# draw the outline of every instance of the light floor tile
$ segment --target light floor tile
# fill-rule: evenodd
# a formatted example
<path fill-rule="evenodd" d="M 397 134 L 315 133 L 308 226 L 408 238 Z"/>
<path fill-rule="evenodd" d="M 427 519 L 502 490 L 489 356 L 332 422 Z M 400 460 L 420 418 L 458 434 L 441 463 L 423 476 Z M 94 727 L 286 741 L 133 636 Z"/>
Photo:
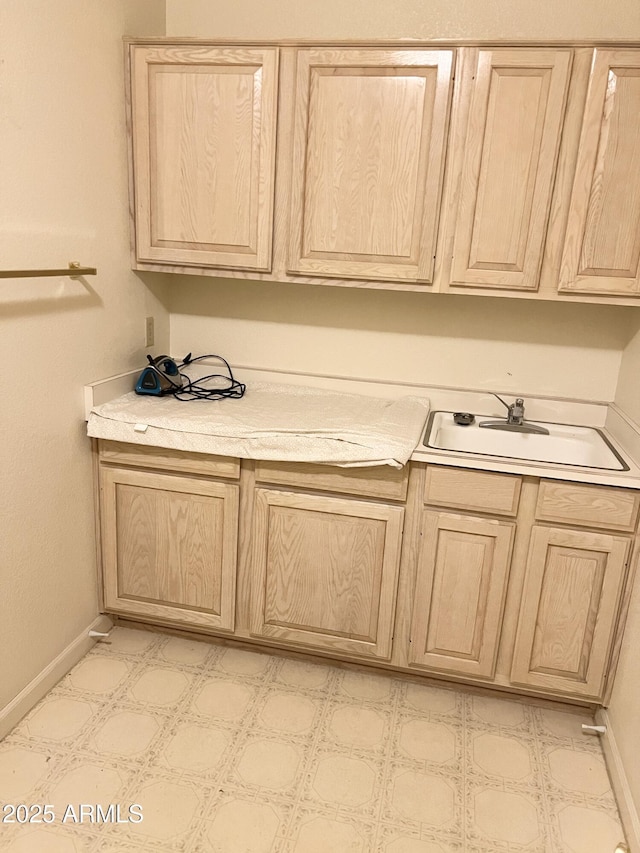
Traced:
<path fill-rule="evenodd" d="M 202 847 L 212 853 L 229 853 L 229 851 L 242 851 L 242 853 L 271 853 L 275 839 L 281 825 L 281 819 L 276 808 L 266 803 L 235 799 L 221 803 L 211 821 L 207 823 L 205 837 L 206 847 Z"/>
<path fill-rule="evenodd" d="M 391 801 L 392 812 L 395 812 L 399 820 L 407 819 L 431 827 L 450 826 L 454 820 L 456 795 L 455 787 L 449 779 L 423 772 L 406 770 L 397 774 L 393 781 Z"/>
<path fill-rule="evenodd" d="M 136 801 L 142 807 L 143 821 L 129 825 L 128 831 L 131 835 L 145 838 L 158 842 L 171 842 L 175 845 L 194 828 L 194 822 L 199 816 L 202 806 L 202 799 L 195 787 L 164 779 L 151 781 L 143 786 L 136 794 Z"/>
<path fill-rule="evenodd" d="M 313 817 L 302 825 L 293 848 L 294 853 L 366 853 L 365 838 L 356 825 L 352 823 L 326 817 Z"/>
<path fill-rule="evenodd" d="M 172 637 L 160 646 L 157 653 L 157 657 L 171 663 L 175 663 L 193 666 L 203 665 L 208 659 L 211 653 L 211 646 L 204 642 L 186 640 L 176 637 Z"/>
<path fill-rule="evenodd" d="M 526 706 L 519 702 L 499 699 L 491 697 L 479 696 L 472 696 L 469 701 L 470 709 L 468 719 L 477 721 L 494 726 L 517 728 L 525 727 L 527 723 Z"/>
<path fill-rule="evenodd" d="M 382 849 L 386 853 L 454 853 L 455 848 L 444 842 L 436 842 L 418 839 L 407 836 L 400 836 L 391 841 L 387 841 Z"/>
<path fill-rule="evenodd" d="M 126 772 L 112 767 L 100 765 L 89 760 L 79 761 L 64 770 L 57 777 L 48 794 L 47 800 L 53 807 L 56 815 L 64 815 L 66 807 L 70 805 L 89 804 L 93 806 L 99 805 L 106 809 L 112 803 L 118 803 L 118 796 L 124 787 L 128 778 Z"/>
<path fill-rule="evenodd" d="M 278 680 L 288 685 L 303 688 L 325 688 L 329 680 L 330 672 L 329 668 L 321 665 L 309 663 L 297 660 L 284 660 L 279 662 L 280 667 Z"/>
<path fill-rule="evenodd" d="M 371 802 L 373 798 L 376 785 L 376 771 L 374 766 L 365 759 L 354 758 L 344 755 L 328 755 L 321 758 L 317 763 L 312 784 L 314 798 L 327 804 L 338 806 L 359 807 Z"/>
<path fill-rule="evenodd" d="M 77 737 L 94 714 L 90 702 L 64 697 L 59 698 L 54 696 L 43 701 L 27 719 L 24 726 L 29 736 L 37 739 L 59 741 L 66 741 Z"/>
<path fill-rule="evenodd" d="M 87 693 L 103 694 L 110 692 L 120 684 L 130 671 L 130 667 L 126 662 L 104 656 L 95 656 L 86 658 L 80 662 L 68 676 L 68 682 L 70 686 Z"/>
<path fill-rule="evenodd" d="M 0 803 L 15 803 L 26 802 L 29 796 L 36 786 L 49 772 L 50 756 L 44 751 L 38 751 L 17 746 L 0 748 Z"/>
<path fill-rule="evenodd" d="M 16 836 L 6 849 L 11 853 L 88 853 L 95 845 L 95 839 L 87 838 L 54 832 L 44 828 L 29 828 Z M 2 840 L 0 836 L 0 845 Z"/>
<path fill-rule="evenodd" d="M 594 720 L 587 714 L 573 713 L 545 708 L 535 709 L 534 713 L 538 721 L 538 731 L 543 736 L 578 739 L 586 742 L 581 729 L 582 724 L 592 724 Z"/>
<path fill-rule="evenodd" d="M 563 748 L 556 748 L 549 753 L 548 758 L 551 777 L 563 788 L 570 791 L 598 796 L 603 796 L 610 792 L 610 782 L 603 758 L 596 754 Z"/>
<path fill-rule="evenodd" d="M 510 780 L 524 780 L 532 775 L 535 760 L 533 744 L 521 741 L 514 737 L 501 734 L 483 733 L 474 735 L 472 747 L 473 761 L 477 768 L 484 773 Z"/>
<path fill-rule="evenodd" d="M 96 732 L 93 741 L 96 749 L 102 754 L 124 756 L 137 755 L 144 752 L 158 733 L 160 728 L 159 722 L 152 716 L 145 713 L 123 710 L 109 717 Z"/>
<path fill-rule="evenodd" d="M 442 715 L 450 715 L 457 714 L 460 705 L 459 694 L 452 690 L 431 687 L 414 683 L 407 683 L 403 701 L 404 705 L 412 710 Z"/>
<path fill-rule="evenodd" d="M 0 745 L 0 802 L 52 802 L 58 812 L 70 803 L 117 804 L 126 817 L 131 803 L 143 806 L 143 823 L 62 824 L 59 819 L 51 826 L 0 826 L 0 849 L 21 853 L 602 853 L 624 839 L 598 739 L 582 735 L 582 722 L 593 722 L 586 712 L 561 710 L 422 684 L 416 681 L 199 642 L 152 632 L 115 628 L 107 643 L 100 643 L 49 693 Z"/>
<path fill-rule="evenodd" d="M 250 785 L 275 791 L 291 788 L 302 761 L 302 755 L 299 747 L 289 744 L 271 740 L 256 739 L 247 743 L 240 756 L 235 771 L 238 777 L 244 782 Z"/>
<path fill-rule="evenodd" d="M 194 698 L 192 709 L 196 712 L 214 719 L 229 720 L 243 720 L 255 696 L 255 692 L 252 687 L 241 683 L 220 678 L 210 678 L 205 680 Z"/>
<path fill-rule="evenodd" d="M 269 665 L 270 659 L 268 655 L 256 653 L 240 649 L 231 648 L 227 648 L 216 663 L 216 668 L 230 674 L 234 674 L 248 676 L 254 676 L 263 674 Z"/>
<path fill-rule="evenodd" d="M 622 839 L 622 835 L 619 823 L 613 817 L 606 813 L 577 806 L 568 806 L 559 812 L 558 819 L 561 836 L 565 846 L 563 849 L 575 853 L 593 853 L 600 850 L 604 851 L 613 850 Z"/>
<path fill-rule="evenodd" d="M 163 668 L 154 668 L 147 670 L 134 681 L 128 692 L 129 697 L 135 701 L 151 705 L 162 706 L 174 705 L 182 696 L 189 686 L 190 680 L 188 676 L 181 672 L 175 670 Z"/>
<path fill-rule="evenodd" d="M 118 628 L 117 631 L 111 631 L 109 638 L 108 643 L 100 643 L 98 647 L 100 652 L 112 652 L 121 653 L 125 655 L 140 656 L 149 651 L 161 641 L 161 635 L 154 632 L 143 631 L 124 628 Z"/>
<path fill-rule="evenodd" d="M 332 711 L 328 723 L 328 734 L 333 741 L 351 746 L 374 749 L 383 745 L 387 721 L 384 715 L 375 709 L 353 705 L 339 707 Z"/>
<path fill-rule="evenodd" d="M 381 701 L 390 700 L 394 683 L 393 679 L 381 676 L 373 675 L 352 671 L 346 671 L 341 674 L 340 684 L 339 688 L 341 693 L 359 700 Z"/>
<path fill-rule="evenodd" d="M 259 726 L 285 733 L 297 735 L 303 734 L 312 730 L 314 720 L 319 716 L 320 706 L 316 700 L 305 696 L 300 696 L 293 693 L 286 693 L 278 691 L 267 695 L 258 712 L 256 721 Z"/>
<path fill-rule="evenodd" d="M 399 745 L 401 753 L 410 758 L 423 761 L 428 761 L 440 764 L 452 761 L 456 755 L 456 734 L 455 730 L 443 723 L 420 719 L 412 719 L 399 722 Z"/>
<path fill-rule="evenodd" d="M 198 775 L 209 776 L 214 775 L 219 771 L 223 757 L 230 747 L 232 740 L 232 735 L 229 731 L 212 727 L 207 727 L 193 723 L 185 722 L 179 725 L 176 732 L 169 740 L 162 752 L 162 757 L 165 767 L 173 768 L 177 771 L 185 771 Z"/>
<path fill-rule="evenodd" d="M 526 845 L 531 844 L 542 837 L 543 830 L 540 824 L 538 804 L 525 794 L 495 789 L 486 789 L 476 792 L 474 799 L 474 824 L 487 840 L 503 843 Z"/>

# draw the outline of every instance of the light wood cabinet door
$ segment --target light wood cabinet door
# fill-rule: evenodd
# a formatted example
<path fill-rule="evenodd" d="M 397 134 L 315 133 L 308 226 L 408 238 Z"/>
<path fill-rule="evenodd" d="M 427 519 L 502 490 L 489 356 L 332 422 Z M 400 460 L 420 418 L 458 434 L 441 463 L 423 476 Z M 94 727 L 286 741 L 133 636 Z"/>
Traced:
<path fill-rule="evenodd" d="M 455 288 L 500 288 L 516 290 L 534 290 L 538 288 L 546 228 L 551 202 L 555 168 L 560 142 L 572 55 L 571 50 L 531 49 L 468 49 L 464 51 L 452 136 L 454 148 L 453 180 L 458 203 L 453 230 L 453 244 L 450 283 Z"/>
<path fill-rule="evenodd" d="M 636 50 L 597 50 L 594 54 L 585 110 L 560 273 L 559 289 L 564 292 L 640 296 L 640 52 Z"/>
<path fill-rule="evenodd" d="M 187 46 L 132 46 L 132 118 L 136 245 L 138 262 L 221 267 L 269 271 L 271 263 L 272 221 L 276 117 L 278 52 L 276 48 L 224 48 Z"/>
<path fill-rule="evenodd" d="M 519 618 L 511 676 L 513 683 L 546 689 L 577 697 L 601 698 L 622 592 L 631 540 L 625 537 L 539 526 L 534 526 L 532 533 L 526 572 L 525 585 Z"/>
<path fill-rule="evenodd" d="M 336 652 L 386 659 L 390 658 L 404 513 L 404 508 L 359 500 L 294 493 L 268 489 L 256 489 L 253 538 L 252 634 Z"/>
<path fill-rule="evenodd" d="M 418 564 L 413 611 L 409 665 L 491 679 L 494 674 L 509 570 L 514 523 L 424 510 L 423 516 L 422 542 Z"/>
<path fill-rule="evenodd" d="M 105 606 L 108 611 L 197 627 L 231 631 L 234 627 L 239 486 L 232 484 L 146 471 L 103 467 L 101 471 L 101 501 Z"/>
<path fill-rule="evenodd" d="M 298 51 L 291 197 L 289 271 L 328 277 L 432 282 L 453 60 L 452 50 L 354 49 L 320 48 Z"/>

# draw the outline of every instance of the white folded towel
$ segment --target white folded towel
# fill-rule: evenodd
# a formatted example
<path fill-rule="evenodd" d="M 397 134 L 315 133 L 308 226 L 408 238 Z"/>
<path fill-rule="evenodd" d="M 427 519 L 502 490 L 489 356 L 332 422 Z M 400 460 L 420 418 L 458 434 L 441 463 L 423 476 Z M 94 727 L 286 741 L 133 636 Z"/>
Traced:
<path fill-rule="evenodd" d="M 88 434 L 92 437 L 189 451 L 253 459 L 333 464 L 344 467 L 390 465 L 399 468 L 406 464 L 420 439 L 429 410 L 428 399 L 408 396 L 394 400 L 277 383 L 256 382 L 249 385 L 243 398 L 208 401 L 181 402 L 171 397 L 147 397 L 129 393 L 115 400 L 92 409 L 88 423 Z M 135 425 L 147 425 L 146 431 L 134 430 Z"/>

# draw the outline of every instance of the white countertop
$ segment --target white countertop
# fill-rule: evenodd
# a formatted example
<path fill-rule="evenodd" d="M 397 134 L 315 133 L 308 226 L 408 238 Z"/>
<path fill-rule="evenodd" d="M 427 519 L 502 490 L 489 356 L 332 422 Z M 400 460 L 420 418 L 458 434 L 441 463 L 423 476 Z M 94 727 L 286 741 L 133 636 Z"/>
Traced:
<path fill-rule="evenodd" d="M 600 428 L 631 468 L 625 472 L 551 464 L 430 449 L 423 446 L 424 428 L 414 435 L 415 450 L 409 455 L 412 461 L 589 483 L 640 489 L 640 434 L 640 427 L 613 405 L 607 403 L 525 396 L 526 419 Z M 409 396 L 429 399 L 431 410 L 454 411 L 468 411 L 480 416 L 504 417 L 504 407 L 487 391 L 464 390 L 403 383 L 389 383 L 234 367 L 235 376 L 250 387 L 255 382 L 272 381 L 298 386 L 394 399 Z M 137 370 L 84 387 L 88 411 L 93 405 L 113 400 L 132 388 Z M 173 446 L 162 442 L 161 436 L 154 438 L 157 446 Z M 503 392 L 509 400 L 516 395 Z M 428 412 L 427 407 L 424 412 L 425 422 Z"/>
<path fill-rule="evenodd" d="M 92 408 L 88 421 L 88 435 L 97 438 L 195 452 L 259 460 L 307 462 L 352 467 L 388 465 L 399 468 L 406 464 L 422 434 L 429 407 L 428 399 L 408 395 L 395 399 L 281 383 L 254 381 L 249 384 L 243 398 L 184 401 L 171 396 L 136 395 L 133 391 Z"/>
<path fill-rule="evenodd" d="M 607 430 L 603 429 L 604 434 L 629 466 L 630 471 L 612 471 L 594 468 L 585 468 L 576 466 L 518 460 L 506 457 L 486 456 L 479 454 L 461 453 L 424 447 L 421 442 L 410 457 L 412 461 L 466 468 L 477 469 L 545 478 L 640 489 L 640 468 Z"/>
<path fill-rule="evenodd" d="M 640 488 L 640 466 L 636 460 L 640 459 L 640 430 L 614 406 L 606 404 L 532 398 L 525 401 L 527 420 L 595 427 L 601 430 L 611 444 L 629 466 L 629 471 L 620 471 L 536 462 L 511 458 L 433 449 L 423 445 L 424 435 L 411 456 L 412 461 L 564 480 L 629 488 Z M 468 411 L 479 416 L 503 418 L 505 414 L 501 404 L 485 392 L 447 392 L 443 394 L 435 393 L 431 398 L 431 411 Z"/>

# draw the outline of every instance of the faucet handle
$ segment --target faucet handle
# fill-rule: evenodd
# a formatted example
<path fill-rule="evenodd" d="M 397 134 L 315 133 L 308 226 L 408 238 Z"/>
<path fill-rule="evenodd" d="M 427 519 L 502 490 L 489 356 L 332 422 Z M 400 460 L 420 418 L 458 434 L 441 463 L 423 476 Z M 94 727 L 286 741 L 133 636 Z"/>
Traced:
<path fill-rule="evenodd" d="M 524 398 L 516 398 L 515 403 L 511 404 L 506 403 L 497 393 L 491 392 L 508 410 L 512 410 L 515 406 L 515 408 L 520 408 L 524 409 Z"/>
<path fill-rule="evenodd" d="M 524 418 L 524 400 L 521 398 L 517 398 L 514 403 L 509 409 L 512 416 L 517 417 Z"/>

